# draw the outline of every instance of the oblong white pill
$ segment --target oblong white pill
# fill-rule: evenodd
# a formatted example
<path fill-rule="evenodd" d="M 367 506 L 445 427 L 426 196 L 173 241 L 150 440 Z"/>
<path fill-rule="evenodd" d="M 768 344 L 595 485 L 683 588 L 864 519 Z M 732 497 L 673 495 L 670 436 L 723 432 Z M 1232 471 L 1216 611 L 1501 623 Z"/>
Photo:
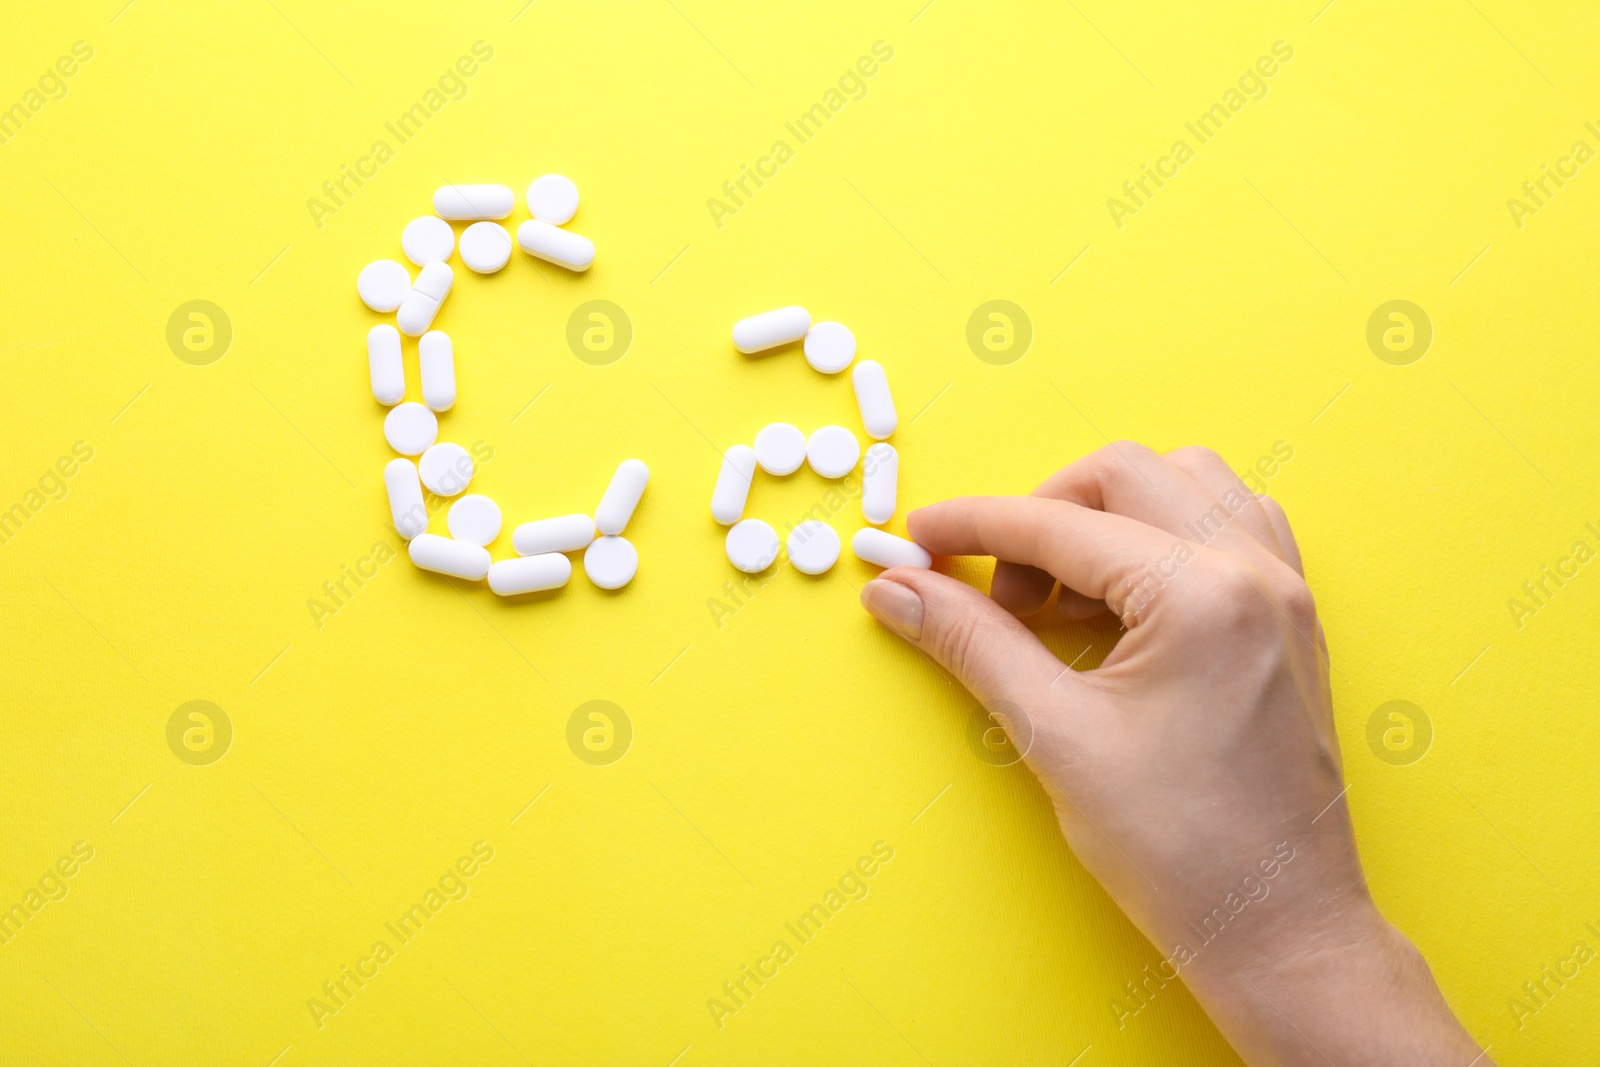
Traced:
<path fill-rule="evenodd" d="M 881 364 L 873 360 L 864 360 L 852 370 L 852 383 L 861 417 L 868 436 L 881 441 L 891 436 L 897 427 L 897 414 L 884 370 Z"/>
<path fill-rule="evenodd" d="M 787 543 L 789 559 L 796 569 L 808 574 L 822 574 L 832 567 L 840 555 L 841 543 L 839 536 L 829 525 L 816 520 L 808 520 L 791 530 Z"/>
<path fill-rule="evenodd" d="M 860 560 L 882 567 L 898 567 L 929 568 L 932 564 L 932 556 L 919 545 L 911 541 L 872 527 L 866 527 L 857 531 L 852 540 L 852 550 Z"/>
<path fill-rule="evenodd" d="M 586 574 L 592 583 L 601 589 L 616 589 L 626 585 L 635 577 L 638 566 L 637 550 L 624 537 L 609 535 L 596 538 L 585 551 L 583 563 Z"/>
<path fill-rule="evenodd" d="M 892 518 L 897 506 L 898 454 L 894 446 L 879 441 L 868 448 L 863 466 L 863 485 L 862 508 L 863 517 L 870 523 L 880 525 Z"/>
<path fill-rule="evenodd" d="M 455 234 L 449 223 L 437 216 L 420 216 L 407 224 L 402 233 L 402 248 L 407 258 L 419 268 L 430 262 L 447 260 L 455 249 Z"/>
<path fill-rule="evenodd" d="M 487 573 L 489 588 L 498 595 L 509 596 L 558 588 L 567 584 L 571 577 L 572 563 L 567 557 L 558 553 L 548 553 L 501 560 L 493 563 Z"/>
<path fill-rule="evenodd" d="M 824 477 L 831 478 L 843 477 L 855 467 L 860 455 L 859 443 L 851 431 L 839 425 L 830 425 L 819 428 L 811 435 L 807 447 L 807 459 L 813 470 Z"/>
<path fill-rule="evenodd" d="M 769 568 L 778 557 L 780 545 L 779 537 L 771 525 L 760 519 L 751 518 L 740 521 L 730 528 L 725 539 L 725 551 L 730 562 L 739 570 L 748 573 L 759 573 Z"/>
<path fill-rule="evenodd" d="M 508 231 L 499 222 L 481 221 L 472 224 L 463 232 L 460 242 L 461 259 L 470 269 L 479 274 L 492 274 L 502 269 L 509 260 L 513 242 Z"/>
<path fill-rule="evenodd" d="M 473 461 L 465 449 L 456 443 L 444 442 L 433 445 L 425 451 L 418 462 L 419 476 L 425 487 L 438 496 L 450 497 L 461 493 L 471 481 L 474 471 Z"/>
<path fill-rule="evenodd" d="M 405 391 L 405 380 L 400 335 L 394 326 L 385 323 L 373 326 L 369 331 L 367 341 L 371 389 L 375 399 L 386 406 L 392 406 L 403 398 Z"/>
<path fill-rule="evenodd" d="M 408 549 L 411 560 L 419 568 L 473 581 L 484 579 L 491 566 L 491 556 L 486 548 L 434 534 L 422 533 L 411 540 Z"/>
<path fill-rule="evenodd" d="M 527 202 L 530 213 L 534 218 L 558 226 L 563 225 L 575 215 L 579 202 L 579 193 L 575 184 L 567 177 L 557 174 L 548 174 L 535 179 L 529 186 L 527 192 Z"/>
<path fill-rule="evenodd" d="M 789 306 L 742 319 L 735 323 L 732 333 L 733 343 L 740 352 L 749 354 L 799 340 L 805 336 L 811 325 L 810 313 L 802 306 Z"/>
<path fill-rule="evenodd" d="M 380 312 L 390 312 L 400 307 L 412 284 L 409 273 L 403 265 L 393 260 L 377 260 L 364 267 L 358 276 L 358 293 L 363 302 L 372 310 Z"/>
<path fill-rule="evenodd" d="M 591 515 L 571 514 L 520 524 L 513 532 L 513 546 L 520 555 L 528 556 L 573 551 L 585 548 L 594 540 L 596 533 L 595 524 Z"/>
<path fill-rule="evenodd" d="M 408 336 L 418 336 L 429 329 L 443 301 L 453 286 L 453 271 L 446 262 L 434 261 L 425 265 L 419 273 L 417 279 L 399 307 L 396 320 L 399 330 Z"/>
<path fill-rule="evenodd" d="M 485 184 L 481 185 L 446 185 L 437 189 L 433 197 L 434 210 L 441 218 L 449 220 L 476 220 L 503 219 L 510 215 L 515 205 L 515 193 L 506 185 Z"/>
<path fill-rule="evenodd" d="M 456 399 L 456 382 L 453 355 L 453 344 L 449 336 L 442 331 L 432 330 L 424 334 L 419 340 L 419 360 L 422 391 L 425 404 L 435 412 L 442 412 L 452 408 Z"/>
<path fill-rule="evenodd" d="M 437 438 L 438 428 L 437 416 L 424 405 L 413 401 L 399 404 L 390 409 L 384 420 L 384 435 L 391 448 L 402 455 L 411 456 L 420 455 L 431 447 Z"/>
<path fill-rule="evenodd" d="M 402 539 L 409 540 L 425 531 L 428 519 L 416 466 L 412 460 L 404 458 L 395 458 L 384 466 L 384 479 L 394 528 Z"/>
<path fill-rule="evenodd" d="M 490 498 L 481 494 L 468 494 L 461 497 L 452 504 L 447 515 L 447 527 L 452 537 L 463 542 L 487 546 L 499 536 L 502 524 L 502 516 L 498 505 Z"/>
<path fill-rule="evenodd" d="M 730 447 L 724 454 L 711 501 L 711 511 L 715 520 L 724 525 L 736 523 L 742 517 L 757 464 L 756 454 L 750 446 L 737 444 Z"/>
<path fill-rule="evenodd" d="M 588 238 L 537 219 L 528 219 L 520 225 L 517 232 L 518 245 L 526 253 L 575 271 L 587 270 L 595 257 L 595 246 Z"/>
<path fill-rule="evenodd" d="M 762 470 L 779 477 L 794 473 L 806 460 L 807 439 L 803 432 L 791 424 L 779 422 L 766 426 L 755 436 L 754 447 L 757 461 Z"/>
<path fill-rule="evenodd" d="M 624 531 L 636 508 L 649 480 L 649 469 L 641 460 L 630 458 L 619 464 L 595 512 L 595 525 L 602 535 L 619 535 Z"/>
<path fill-rule="evenodd" d="M 812 325 L 806 334 L 803 347 L 806 361 L 813 369 L 826 374 L 838 373 L 848 367 L 856 355 L 856 341 L 852 332 L 840 322 L 825 321 Z"/>

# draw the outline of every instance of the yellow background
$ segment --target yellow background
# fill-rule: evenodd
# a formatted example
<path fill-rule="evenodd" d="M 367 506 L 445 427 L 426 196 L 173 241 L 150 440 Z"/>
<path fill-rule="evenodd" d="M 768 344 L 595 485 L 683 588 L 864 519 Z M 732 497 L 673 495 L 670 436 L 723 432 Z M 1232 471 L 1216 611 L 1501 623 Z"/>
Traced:
<path fill-rule="evenodd" d="M 1600 978 L 1592 964 L 1519 1028 L 1507 1004 L 1600 921 L 1594 723 L 1600 576 L 1592 563 L 1518 628 L 1506 602 L 1600 520 L 1594 328 L 1600 163 L 1590 163 L 1519 229 L 1505 203 L 1600 120 L 1600 17 L 1552 2 L 1137 4 L 822 3 L 789 9 L 692 1 L 317 5 L 297 0 L 211 5 L 110 1 L 14 11 L 0 45 L 0 104 L 10 106 L 81 39 L 95 54 L 0 152 L 4 394 L 0 508 L 19 502 L 78 440 L 95 454 L 0 552 L 4 716 L 0 718 L 0 906 L 19 901 L 78 840 L 95 854 L 0 952 L 0 1057 L 18 1063 L 1050 1063 L 1229 1063 L 1234 1055 L 1176 986 L 1119 1029 L 1108 1001 L 1156 955 L 1069 854 L 1029 773 L 984 764 L 966 741 L 976 705 L 940 671 L 871 623 L 854 601 L 871 570 L 850 557 L 819 581 L 785 570 L 719 628 L 708 605 L 733 575 L 707 507 L 717 454 L 771 420 L 857 425 L 848 383 L 810 372 L 795 350 L 746 360 L 726 340 L 735 318 L 792 301 L 847 324 L 888 371 L 901 412 L 902 502 L 1019 491 L 1109 438 L 1214 446 L 1241 470 L 1284 441 L 1294 455 L 1268 482 L 1293 519 L 1328 631 L 1350 802 L 1376 897 L 1422 948 L 1468 1027 L 1502 1064 L 1578 1063 L 1600 1043 Z M 494 448 L 476 482 L 515 522 L 592 507 L 620 458 L 645 458 L 654 479 L 629 533 L 643 561 L 632 586 L 607 595 L 577 576 L 562 593 L 515 604 L 392 561 L 320 626 L 307 602 L 385 539 L 381 411 L 368 392 L 357 276 L 448 181 L 513 185 L 551 170 L 574 177 L 598 260 L 580 277 L 515 256 L 500 276 L 459 276 L 438 324 L 455 337 L 461 397 L 441 436 Z M 880 840 L 895 859 L 724 1028 L 705 1005 Z M 307 1004 L 479 840 L 495 850 L 468 887 L 319 1029 Z M 1121 229 L 1105 205 L 1280 39 L 1295 56 Z M 1436 337 L 1419 363 L 1387 366 L 1364 342 L 1372 309 L 1400 297 L 1426 309 Z M 590 298 L 625 308 L 636 336 L 620 362 L 591 367 L 567 350 L 567 316 Z M 622 706 L 635 734 L 621 762 L 590 767 L 567 748 L 567 718 L 591 698 Z M 994 367 L 968 349 L 967 317 L 991 298 L 1024 307 L 1035 339 L 1019 362 Z M 221 361 L 193 367 L 166 346 L 168 315 L 193 298 L 222 306 L 235 334 Z M 1392 698 L 1419 704 L 1435 731 L 1424 759 L 1395 767 L 1368 748 L 1367 717 Z M 224 759 L 192 767 L 167 747 L 168 716 L 194 698 L 221 706 L 235 731 Z M 384 130 L 479 40 L 494 54 L 406 145 Z M 880 40 L 894 53 L 809 144 L 784 130 Z M 782 137 L 796 156 L 719 228 L 705 202 Z M 395 155 L 319 228 L 306 203 L 381 138 Z M 827 482 L 761 479 L 749 508 L 782 528 L 826 495 Z M 1112 635 L 1061 625 L 1051 647 L 1097 663 Z M 847 539 L 858 523 L 853 501 L 832 520 Z"/>

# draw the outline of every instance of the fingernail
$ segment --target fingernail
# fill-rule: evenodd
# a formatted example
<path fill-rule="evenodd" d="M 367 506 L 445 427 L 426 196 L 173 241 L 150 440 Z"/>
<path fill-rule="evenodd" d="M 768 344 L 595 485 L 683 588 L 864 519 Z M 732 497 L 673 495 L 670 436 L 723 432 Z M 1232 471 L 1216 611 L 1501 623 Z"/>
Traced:
<path fill-rule="evenodd" d="M 910 587 L 893 581 L 874 579 L 865 585 L 861 594 L 862 604 L 869 613 L 908 640 L 917 641 L 921 636 L 924 614 L 924 602 Z"/>

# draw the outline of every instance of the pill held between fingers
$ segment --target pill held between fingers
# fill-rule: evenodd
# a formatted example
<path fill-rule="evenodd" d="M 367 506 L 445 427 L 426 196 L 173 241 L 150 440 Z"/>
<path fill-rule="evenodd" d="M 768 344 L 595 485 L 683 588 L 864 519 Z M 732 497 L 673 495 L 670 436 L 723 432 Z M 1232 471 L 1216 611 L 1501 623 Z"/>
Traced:
<path fill-rule="evenodd" d="M 468 580 L 482 580 L 487 574 L 491 565 L 491 556 L 486 548 L 434 534 L 422 533 L 411 540 L 408 549 L 411 560 L 419 568 Z"/>
<path fill-rule="evenodd" d="M 469 494 L 461 497 L 452 504 L 447 515 L 447 526 L 452 537 L 458 540 L 483 546 L 491 544 L 499 535 L 502 524 L 501 511 L 492 499 L 480 494 Z"/>
<path fill-rule="evenodd" d="M 932 556 L 922 547 L 911 541 L 872 527 L 866 527 L 857 531 L 852 540 L 852 550 L 860 560 L 882 567 L 906 567 L 926 569 L 932 567 Z"/>
<path fill-rule="evenodd" d="M 556 552 L 501 560 L 494 562 L 487 572 L 488 584 L 491 590 L 502 597 L 559 588 L 567 584 L 572 572 L 571 560 Z"/>
<path fill-rule="evenodd" d="M 473 271 L 480 274 L 492 274 L 502 269 L 509 260 L 513 242 L 508 231 L 499 222 L 481 221 L 470 225 L 461 236 L 460 249 L 463 262 Z"/>
<path fill-rule="evenodd" d="M 732 332 L 733 343 L 741 353 L 751 354 L 804 338 L 811 325 L 810 313 L 802 306 L 789 306 L 742 319 L 735 323 Z"/>
<path fill-rule="evenodd" d="M 428 262 L 447 260 L 455 249 L 455 234 L 449 223 L 437 216 L 421 216 L 406 225 L 403 231 L 401 240 L 403 252 L 411 262 L 419 267 L 425 266 Z"/>
<path fill-rule="evenodd" d="M 849 366 L 856 353 L 856 341 L 851 331 L 840 322 L 825 321 L 814 325 L 806 332 L 803 349 L 807 363 L 814 369 L 822 373 L 831 374 L 837 373 Z"/>
<path fill-rule="evenodd" d="M 419 476 L 425 487 L 438 496 L 450 497 L 461 493 L 470 482 L 474 473 L 474 466 L 468 453 L 462 446 L 449 442 L 442 442 L 429 447 L 422 455 L 418 462 Z"/>
<path fill-rule="evenodd" d="M 402 400 L 405 392 L 405 380 L 400 335 L 394 326 L 385 323 L 376 325 L 369 330 L 367 342 L 371 388 L 375 399 L 386 406 L 392 406 Z"/>
<path fill-rule="evenodd" d="M 391 448 L 402 455 L 413 456 L 421 454 L 430 448 L 437 438 L 438 426 L 437 418 L 431 410 L 422 404 L 412 401 L 397 405 L 390 410 L 384 421 L 384 435 Z"/>
<path fill-rule="evenodd" d="M 841 426 L 830 425 L 819 428 L 811 435 L 807 447 L 807 459 L 814 471 L 824 477 L 833 478 L 843 477 L 855 467 L 860 455 L 859 443 L 849 430 Z"/>
<path fill-rule="evenodd" d="M 727 450 L 721 463 L 711 502 L 711 512 L 716 522 L 726 525 L 738 522 L 744 511 L 757 463 L 756 454 L 750 446 L 736 443 Z"/>
<path fill-rule="evenodd" d="M 446 262 L 434 261 L 425 265 L 399 307 L 396 320 L 399 330 L 408 336 L 418 336 L 429 329 L 443 301 L 449 293 L 453 284 L 453 271 Z"/>
<path fill-rule="evenodd" d="M 528 219 L 520 225 L 517 232 L 517 244 L 526 253 L 575 271 L 588 270 L 595 256 L 595 246 L 588 238 L 537 219 Z"/>
<path fill-rule="evenodd" d="M 379 260 L 366 265 L 358 276 L 358 293 L 362 301 L 372 310 L 379 312 L 390 312 L 400 307 L 412 285 L 410 274 L 403 265 L 392 260 Z"/>
<path fill-rule="evenodd" d="M 456 399 L 456 382 L 453 355 L 453 344 L 449 336 L 441 331 L 433 330 L 424 334 L 419 341 L 419 361 L 422 391 L 425 404 L 435 412 L 442 412 L 452 408 Z"/>
<path fill-rule="evenodd" d="M 777 558 L 780 546 L 779 537 L 770 524 L 760 519 L 751 518 L 743 520 L 730 527 L 725 539 L 725 551 L 730 562 L 739 570 L 746 573 L 759 573 L 769 568 Z"/>
<path fill-rule="evenodd" d="M 641 460 L 630 458 L 619 464 L 595 512 L 595 524 L 600 533 L 606 535 L 619 535 L 624 531 L 636 508 L 649 480 L 649 469 Z"/>
<path fill-rule="evenodd" d="M 879 441 L 868 448 L 863 469 L 862 513 L 867 522 L 877 525 L 887 522 L 895 512 L 897 505 L 898 454 L 894 446 Z"/>
<path fill-rule="evenodd" d="M 787 545 L 790 562 L 801 572 L 814 575 L 825 573 L 834 565 L 840 555 L 841 543 L 839 536 L 829 525 L 816 520 L 807 520 L 796 527 L 789 535 Z"/>
<path fill-rule="evenodd" d="M 638 566 L 638 555 L 633 545 L 622 536 L 607 535 L 596 538 L 585 551 L 583 560 L 585 572 L 591 582 L 599 588 L 611 590 L 627 585 L 635 577 Z"/>
<path fill-rule="evenodd" d="M 596 533 L 593 517 L 582 514 L 571 514 L 520 524 L 513 532 L 513 546 L 520 555 L 528 556 L 573 551 L 585 548 L 594 540 Z"/>
<path fill-rule="evenodd" d="M 803 432 L 791 424 L 781 422 L 768 425 L 757 433 L 754 443 L 754 449 L 760 469 L 777 476 L 785 476 L 794 472 L 806 461 L 807 439 Z"/>
<path fill-rule="evenodd" d="M 530 213 L 536 219 L 558 226 L 563 225 L 575 215 L 579 202 L 579 193 L 575 184 L 567 177 L 557 174 L 548 174 L 535 179 L 529 186 L 527 192 L 527 202 Z"/>
<path fill-rule="evenodd" d="M 455 221 L 501 219 L 510 215 L 515 205 L 515 193 L 506 185 L 486 184 L 482 185 L 446 185 L 437 189 L 433 197 L 434 209 L 441 218 Z"/>
<path fill-rule="evenodd" d="M 409 540 L 426 530 L 428 517 L 416 466 L 412 460 L 404 458 L 395 458 L 384 466 L 384 479 L 394 528 L 402 539 Z"/>
<path fill-rule="evenodd" d="M 882 440 L 891 436 L 897 427 L 897 414 L 884 370 L 881 364 L 873 360 L 863 360 L 852 372 L 852 384 L 864 426 L 869 436 L 875 439 Z"/>

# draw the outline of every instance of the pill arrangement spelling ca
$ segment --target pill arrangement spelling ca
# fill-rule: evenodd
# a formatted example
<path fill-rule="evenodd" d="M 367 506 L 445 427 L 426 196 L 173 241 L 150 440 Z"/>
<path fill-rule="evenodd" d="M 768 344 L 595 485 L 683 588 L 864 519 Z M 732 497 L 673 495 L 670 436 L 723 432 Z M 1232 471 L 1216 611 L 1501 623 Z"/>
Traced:
<path fill-rule="evenodd" d="M 503 223 L 515 210 L 516 194 L 505 185 L 446 185 L 432 197 L 435 214 L 415 218 L 401 233 L 401 249 L 418 273 L 393 260 L 378 260 L 361 270 L 356 284 L 361 300 L 376 313 L 395 313 L 395 323 L 373 325 L 366 340 L 372 397 L 389 409 L 382 424 L 385 439 L 398 456 L 384 467 L 383 478 L 395 531 L 408 542 L 408 556 L 418 568 L 468 581 L 485 581 L 494 593 L 507 597 L 566 586 L 574 568 L 568 554 L 581 552 L 584 571 L 593 584 L 609 591 L 629 584 L 638 570 L 638 552 L 624 534 L 649 482 L 649 468 L 637 458 L 623 459 L 592 513 L 567 514 L 521 523 L 510 534 L 515 556 L 494 560 L 489 549 L 503 531 L 502 509 L 488 496 L 466 492 L 475 473 L 472 455 L 460 444 L 439 440 L 441 419 L 457 402 L 456 355 L 450 335 L 432 327 L 454 287 L 455 273 L 448 262 L 455 253 L 474 274 L 493 275 L 508 265 L 514 244 L 525 253 L 576 272 L 587 270 L 595 257 L 591 240 L 564 227 L 578 211 L 577 185 L 562 175 L 544 175 L 530 184 L 525 198 L 531 217 L 521 223 L 514 239 Z M 439 498 L 454 498 L 446 517 L 447 535 L 426 532 L 430 516 L 423 488 Z M 417 338 L 417 362 L 421 401 L 409 400 L 403 338 Z M 452 222 L 467 223 L 458 239 Z"/>

